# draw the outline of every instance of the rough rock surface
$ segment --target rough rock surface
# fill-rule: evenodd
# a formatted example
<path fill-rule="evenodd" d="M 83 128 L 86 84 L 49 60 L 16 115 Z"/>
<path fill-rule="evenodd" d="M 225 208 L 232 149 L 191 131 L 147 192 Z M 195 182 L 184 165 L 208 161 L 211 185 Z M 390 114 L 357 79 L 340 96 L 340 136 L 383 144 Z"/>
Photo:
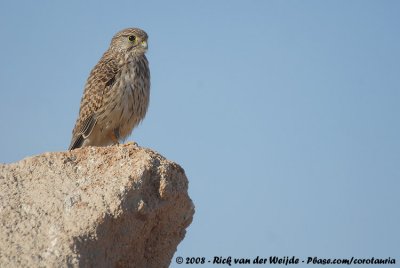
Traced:
<path fill-rule="evenodd" d="M 194 206 L 187 193 L 188 182 L 183 169 L 152 150 L 140 148 L 132 144 L 110 147 L 89 147 L 68 152 L 49 153 L 25 159 L 19 162 L 0 166 L 0 267 L 168 267 L 179 242 L 183 239 L 194 214 Z"/>

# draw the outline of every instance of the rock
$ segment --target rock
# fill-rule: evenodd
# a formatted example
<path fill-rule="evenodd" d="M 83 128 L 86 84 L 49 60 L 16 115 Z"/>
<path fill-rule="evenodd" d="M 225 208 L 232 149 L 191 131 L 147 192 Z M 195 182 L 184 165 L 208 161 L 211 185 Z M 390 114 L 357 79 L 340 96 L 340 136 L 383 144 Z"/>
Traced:
<path fill-rule="evenodd" d="M 188 195 L 188 182 L 183 169 L 152 150 L 140 148 L 132 144 L 107 147 L 88 147 L 67 152 L 49 153 L 25 159 L 19 162 L 0 166 L 0 267 L 168 267 L 179 242 L 183 239 L 194 214 L 194 206 Z"/>

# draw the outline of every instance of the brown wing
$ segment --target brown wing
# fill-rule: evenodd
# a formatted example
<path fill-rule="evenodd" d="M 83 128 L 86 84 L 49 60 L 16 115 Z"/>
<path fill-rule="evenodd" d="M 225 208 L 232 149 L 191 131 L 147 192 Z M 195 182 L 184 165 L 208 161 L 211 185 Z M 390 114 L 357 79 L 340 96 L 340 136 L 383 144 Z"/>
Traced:
<path fill-rule="evenodd" d="M 91 72 L 87 81 L 81 101 L 79 115 L 72 133 L 72 138 L 69 150 L 81 147 L 84 141 L 90 134 L 96 124 L 97 119 L 96 117 L 96 113 L 102 105 L 105 92 L 111 87 L 115 80 L 115 76 L 119 70 L 117 62 L 109 51 L 107 51 L 96 65 Z"/>

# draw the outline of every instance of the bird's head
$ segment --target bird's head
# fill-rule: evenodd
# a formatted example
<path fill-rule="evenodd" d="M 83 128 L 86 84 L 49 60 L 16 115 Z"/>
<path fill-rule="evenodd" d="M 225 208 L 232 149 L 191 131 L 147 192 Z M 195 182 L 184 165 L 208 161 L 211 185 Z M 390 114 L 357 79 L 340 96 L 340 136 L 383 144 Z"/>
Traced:
<path fill-rule="evenodd" d="M 148 41 L 148 36 L 146 32 L 138 28 L 128 28 L 121 31 L 114 35 L 111 42 L 110 49 L 123 53 L 127 53 L 138 56 L 143 55 L 147 50 L 148 46 L 147 39 Z"/>

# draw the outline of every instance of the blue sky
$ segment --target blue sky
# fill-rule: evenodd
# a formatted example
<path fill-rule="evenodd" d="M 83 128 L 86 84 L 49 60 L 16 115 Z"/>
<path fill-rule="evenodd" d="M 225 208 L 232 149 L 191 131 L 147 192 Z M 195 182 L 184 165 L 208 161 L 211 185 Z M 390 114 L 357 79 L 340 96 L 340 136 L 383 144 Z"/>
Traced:
<path fill-rule="evenodd" d="M 154 150 L 182 165 L 189 179 L 190 194 L 196 206 L 196 214 L 185 239 L 179 246 L 175 256 L 200 257 L 227 256 L 249 258 L 273 255 L 307 257 L 397 257 L 400 263 L 400 211 L 400 129 L 399 125 L 400 107 L 400 2 L 395 1 L 159 1 L 1 1 L 0 6 L 0 59 L 0 120 L 2 127 L 0 143 L 0 162 L 8 163 L 45 152 L 67 150 L 86 78 L 107 47 L 114 33 L 124 28 L 133 26 L 142 28 L 149 33 L 149 58 L 152 78 L 151 101 L 147 116 L 129 139 Z M 180 267 L 172 261 L 171 267 Z"/>

